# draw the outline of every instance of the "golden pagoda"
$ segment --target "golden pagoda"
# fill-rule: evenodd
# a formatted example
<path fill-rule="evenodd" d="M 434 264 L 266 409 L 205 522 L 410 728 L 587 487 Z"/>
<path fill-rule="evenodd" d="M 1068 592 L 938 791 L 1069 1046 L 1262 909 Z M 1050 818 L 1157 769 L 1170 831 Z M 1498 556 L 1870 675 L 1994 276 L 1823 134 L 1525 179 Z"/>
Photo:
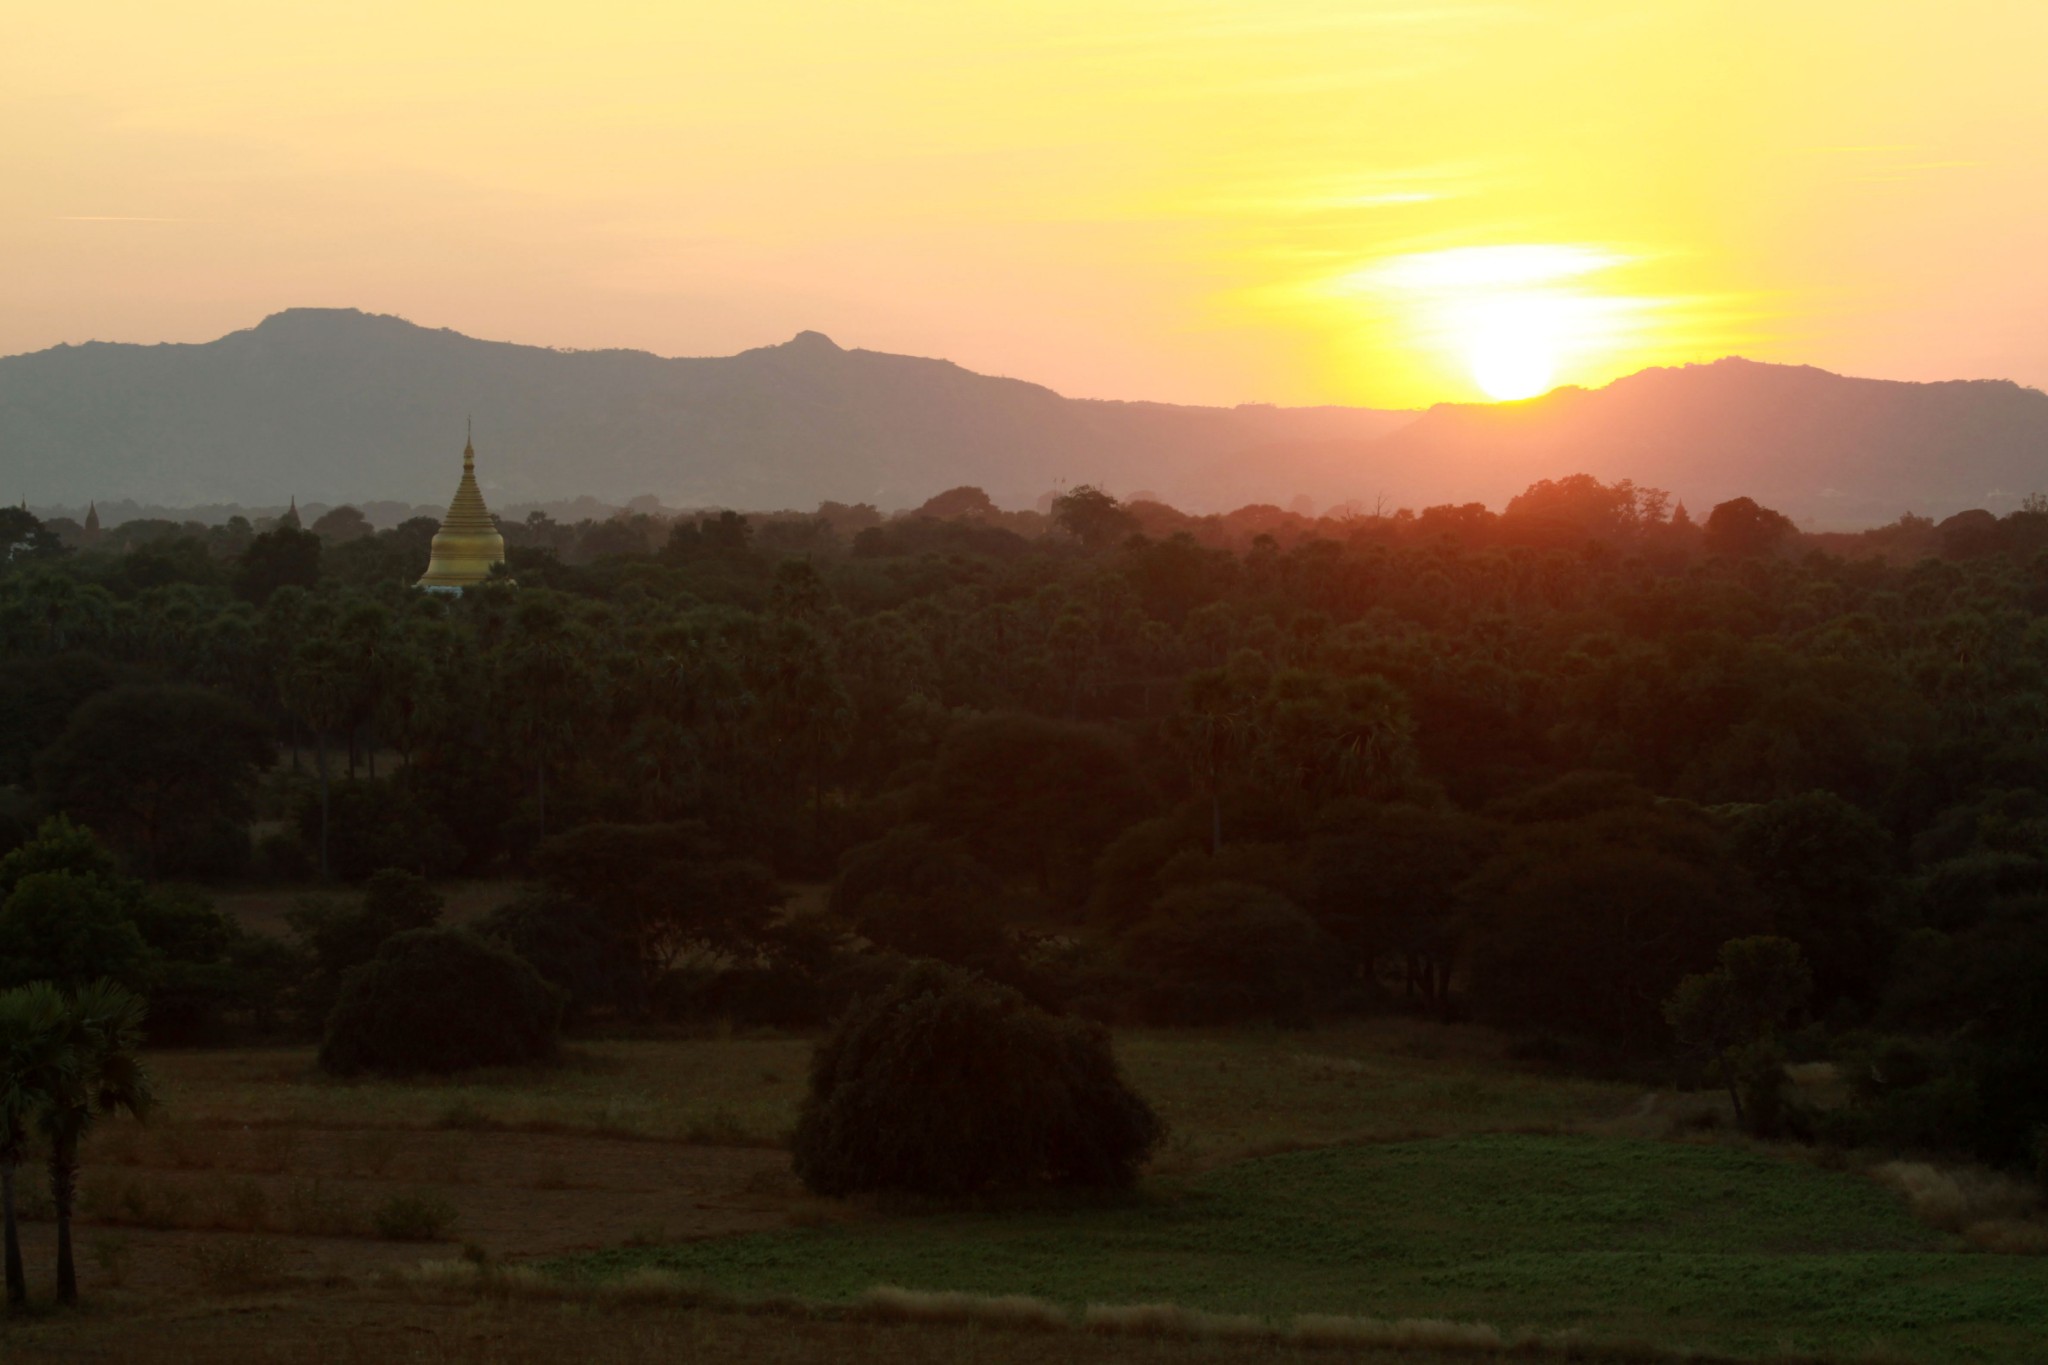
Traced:
<path fill-rule="evenodd" d="M 504 540 L 484 502 L 475 477 L 473 442 L 466 438 L 463 473 L 447 513 L 433 539 L 429 567 L 417 586 L 432 592 L 460 593 L 465 587 L 490 581 L 492 568 L 504 561 Z"/>

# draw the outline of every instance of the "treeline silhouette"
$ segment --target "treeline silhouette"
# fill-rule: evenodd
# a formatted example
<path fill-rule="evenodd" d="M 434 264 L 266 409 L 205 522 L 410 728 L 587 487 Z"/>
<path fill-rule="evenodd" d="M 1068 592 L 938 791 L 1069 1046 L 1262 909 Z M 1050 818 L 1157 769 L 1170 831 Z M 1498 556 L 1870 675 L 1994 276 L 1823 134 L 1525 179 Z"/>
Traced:
<path fill-rule="evenodd" d="M 813 1027 L 922 957 L 974 970 L 1055 1009 L 1118 1022 L 1288 1021 L 1400 1007 L 1509 1027 L 1533 1062 L 1717 1072 L 1773 1130 L 1849 1142 L 1960 1151 L 2025 1169 L 2048 1155 L 2048 506 L 1818 538 L 1745 498 L 1694 519 L 1659 491 L 1577 477 L 1538 483 L 1506 506 L 1315 517 L 1268 507 L 1203 518 L 1081 486 L 1038 513 L 1005 513 L 968 488 L 891 519 L 870 508 L 508 525 L 508 580 L 445 599 L 415 592 L 433 524 L 376 532 L 333 511 L 318 524 L 127 531 L 77 549 L 18 509 L 0 515 L 0 783 L 0 982 L 116 976 L 149 992 L 160 1037 L 319 1027 L 348 979 L 390 936 L 431 926 L 439 903 L 395 877 L 512 872 L 527 889 L 473 928 L 539 968 L 579 1022 L 709 1017 Z M 175 880 L 353 883 L 380 873 L 377 895 L 302 905 L 294 943 L 243 934 Z M 1779 1086 L 1786 1061 L 1835 1062 L 1851 1100 L 1816 1112 Z"/>

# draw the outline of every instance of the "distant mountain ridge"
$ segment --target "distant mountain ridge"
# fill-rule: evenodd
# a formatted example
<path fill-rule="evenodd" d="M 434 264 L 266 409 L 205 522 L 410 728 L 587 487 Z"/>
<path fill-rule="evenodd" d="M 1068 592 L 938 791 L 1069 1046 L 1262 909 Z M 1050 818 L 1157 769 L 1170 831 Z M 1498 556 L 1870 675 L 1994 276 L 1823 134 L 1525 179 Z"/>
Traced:
<path fill-rule="evenodd" d="M 2010 511 L 2030 492 L 2048 491 L 2048 395 L 2003 379 L 1917 383 L 1843 377 L 1820 369 L 1727 358 L 1712 363 L 1643 370 L 1596 390 L 1565 388 L 1517 405 L 1439 405 L 1373 446 L 1371 458 L 1387 470 L 1427 471 L 1434 501 L 1485 501 L 1494 506 L 1537 479 L 1578 471 L 1665 488 L 1700 511 L 1730 497 L 1747 496 L 1823 528 L 1882 524 L 1908 511 L 1940 517 L 1975 506 Z"/>
<path fill-rule="evenodd" d="M 911 507 L 949 486 L 977 483 L 1006 505 L 1027 505 L 1059 483 L 1096 482 L 1124 496 L 1142 489 L 1193 512 L 1296 498 L 1404 507 L 1479 500 L 1495 507 L 1536 479 L 1580 472 L 1667 488 L 1697 510 L 1745 494 L 1818 526 L 1872 525 L 1909 510 L 1939 516 L 1977 505 L 2001 511 L 2048 484 L 2048 395 L 2005 381 L 1906 384 L 1740 360 L 1642 371 L 1595 390 L 1568 388 L 1516 405 L 1444 404 L 1419 413 L 1346 408 L 1210 407 L 1071 399 L 1026 381 L 980 375 L 946 361 L 843 348 L 816 332 L 728 357 L 670 359 L 632 350 L 566 351 L 476 339 L 356 310 L 292 309 L 207 344 L 149 346 L 93 342 L 0 359 L 0 499 L 44 504 L 120 498 L 163 504 L 445 500 L 459 470 L 462 416 L 474 412 L 484 491 L 498 504 L 591 495 L 616 503 L 650 491 L 671 506 L 810 507 L 825 499 Z"/>
<path fill-rule="evenodd" d="M 1233 479 L 1222 463 L 1241 450 L 1288 439 L 1377 438 L 1411 417 L 1359 409 L 1204 408 L 1067 399 L 1035 383 L 978 375 L 946 361 L 843 349 L 817 332 L 729 357 L 668 359 L 633 350 L 567 351 L 487 341 L 350 310 L 293 309 L 208 344 L 148 346 L 95 343 L 0 359 L 0 492 L 51 503 L 117 497 L 160 503 L 446 499 L 458 472 L 464 414 L 474 413 L 484 490 L 498 502 L 591 495 L 619 502 L 650 491 L 672 506 L 810 507 L 825 499 L 912 507 L 946 487 L 977 483 L 1006 505 L 1027 505 L 1057 484 L 1091 482 L 1210 505 Z"/>

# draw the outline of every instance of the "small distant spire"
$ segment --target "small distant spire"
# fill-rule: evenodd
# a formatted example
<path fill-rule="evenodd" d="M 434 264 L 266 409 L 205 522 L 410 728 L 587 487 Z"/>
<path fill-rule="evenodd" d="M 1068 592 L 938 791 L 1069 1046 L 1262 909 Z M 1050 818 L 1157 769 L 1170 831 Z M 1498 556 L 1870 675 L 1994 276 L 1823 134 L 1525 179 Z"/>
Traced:
<path fill-rule="evenodd" d="M 473 469 L 474 458 L 473 439 L 473 417 L 466 415 L 465 448 L 464 452 L 465 472 Z"/>
<path fill-rule="evenodd" d="M 294 528 L 300 528 L 302 524 L 300 516 L 296 508 L 295 494 L 291 496 L 287 512 L 280 519 L 280 524 Z"/>

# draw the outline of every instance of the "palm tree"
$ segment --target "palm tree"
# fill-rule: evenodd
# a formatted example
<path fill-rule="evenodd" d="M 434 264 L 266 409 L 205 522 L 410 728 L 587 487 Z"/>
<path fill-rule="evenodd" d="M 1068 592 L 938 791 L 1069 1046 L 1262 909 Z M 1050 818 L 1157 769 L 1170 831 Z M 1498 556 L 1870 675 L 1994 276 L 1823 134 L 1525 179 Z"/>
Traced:
<path fill-rule="evenodd" d="M 330 732 L 344 723 L 352 713 L 353 704 L 347 653 L 331 638 L 317 635 L 294 650 L 280 680 L 280 689 L 285 706 L 315 733 L 321 809 L 319 872 L 324 880 L 329 874 L 329 833 L 330 787 L 327 744 Z"/>
<path fill-rule="evenodd" d="M 104 978 L 77 991 L 64 1014 L 60 1031 L 71 1055 L 40 1114 L 51 1145 L 49 1164 L 58 1235 L 57 1281 L 59 1302 L 75 1303 L 77 1292 L 69 1219 L 76 1196 L 80 1143 L 96 1117 L 125 1110 L 141 1119 L 154 1106 L 152 1083 L 138 1055 L 141 1026 L 147 1008 L 143 999 L 110 979 Z"/>
<path fill-rule="evenodd" d="M 27 1291 L 17 1226 L 14 1181 L 17 1168 L 25 1156 L 29 1120 L 46 1106 L 70 1065 L 70 1056 L 63 1039 L 67 1003 L 59 990 L 45 981 L 0 993 L 0 1222 L 4 1222 L 6 1298 L 11 1307 L 26 1303 Z"/>

